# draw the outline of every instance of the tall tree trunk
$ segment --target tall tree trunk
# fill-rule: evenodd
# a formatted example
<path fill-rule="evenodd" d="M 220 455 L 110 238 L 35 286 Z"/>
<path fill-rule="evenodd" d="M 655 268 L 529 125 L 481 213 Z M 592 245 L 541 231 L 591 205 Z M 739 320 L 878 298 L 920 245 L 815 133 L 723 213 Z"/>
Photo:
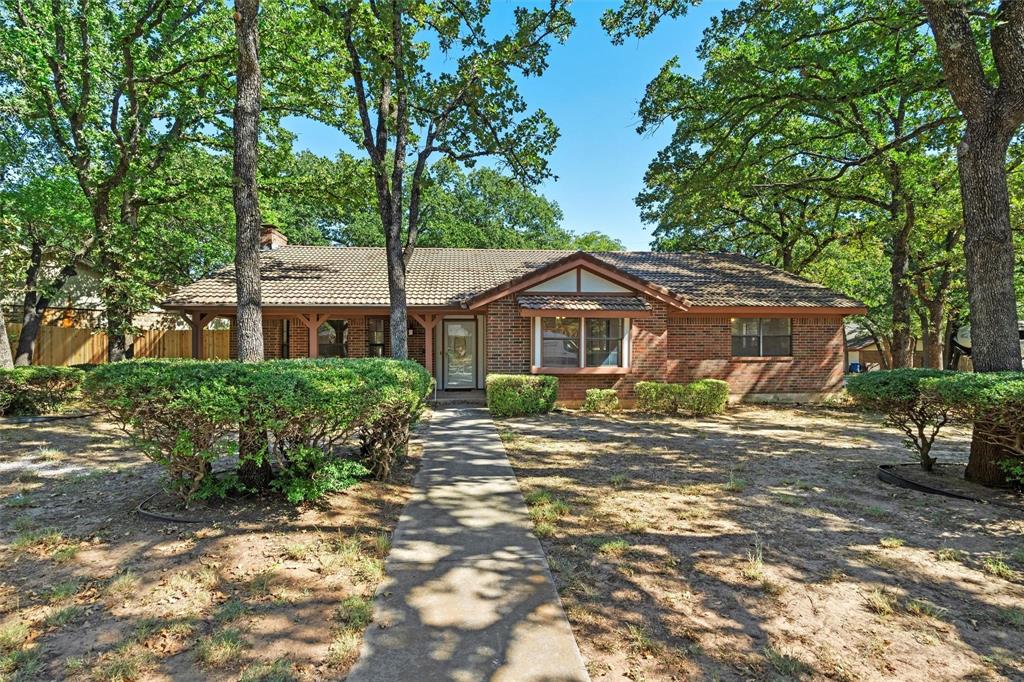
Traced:
<path fill-rule="evenodd" d="M 903 225 L 893 237 L 891 261 L 892 311 L 892 368 L 912 367 L 914 358 L 914 341 L 911 333 L 912 299 L 911 284 L 909 278 L 910 262 L 909 241 L 914 222 L 914 208 L 910 201 L 899 202 L 905 212 Z M 899 209 L 895 209 L 894 214 L 898 215 Z"/>
<path fill-rule="evenodd" d="M 234 113 L 233 197 L 236 220 L 236 252 L 235 263 L 237 306 L 237 358 L 244 362 L 260 361 L 265 357 L 262 324 L 260 265 L 260 236 L 261 220 L 257 190 L 257 161 L 261 96 L 258 26 L 259 0 L 235 0 L 235 19 L 238 56 L 236 79 L 236 101 Z M 239 425 L 239 479 L 249 489 L 265 489 L 273 476 L 267 450 L 267 435 L 258 431 L 250 420 L 244 418 Z"/>
<path fill-rule="evenodd" d="M 945 342 L 942 336 L 942 329 L 944 310 L 944 302 L 938 294 L 936 299 L 926 303 L 922 323 L 923 351 L 924 349 L 923 366 L 929 368 L 942 369 L 944 365 L 944 350 Z"/>
<path fill-rule="evenodd" d="M 14 359 L 14 364 L 18 366 L 26 366 L 32 364 L 36 345 L 43 314 L 48 304 L 46 300 L 40 297 L 37 289 L 40 270 L 42 265 L 42 244 L 35 240 L 31 246 L 29 263 L 26 272 L 24 284 L 24 293 L 22 309 L 22 328 L 20 332 Z"/>
<path fill-rule="evenodd" d="M 30 306 L 26 305 L 24 311 L 22 322 L 22 328 L 20 332 L 14 361 L 15 366 L 27 366 L 32 364 L 34 358 L 36 345 L 45 307 L 38 309 L 38 305 L 34 303 Z"/>
<path fill-rule="evenodd" d="M 942 369 L 957 369 L 951 366 L 954 352 L 952 341 L 960 327 L 960 322 L 958 314 L 954 313 L 949 315 L 945 323 L 943 334 L 943 340 L 944 344 L 943 348 Z"/>
<path fill-rule="evenodd" d="M 2 333 L 2 337 L 0 337 L 0 369 L 11 369 L 14 365 L 11 350 L 11 344 L 7 335 L 5 318 L 2 305 L 0 305 L 0 333 Z"/>
<path fill-rule="evenodd" d="M 1016 294 L 1014 287 L 1014 257 L 1005 162 L 1007 143 L 994 139 L 995 135 L 985 127 L 969 124 L 958 150 L 959 169 L 966 235 L 964 248 L 967 264 L 966 270 L 971 316 L 972 361 L 975 371 L 984 372 L 1022 369 L 1017 323 Z M 981 441 L 975 432 L 965 478 L 988 485 L 1005 482 L 1005 474 L 997 464 L 1006 456 L 1001 448 Z"/>
<path fill-rule="evenodd" d="M 259 244 L 261 221 L 257 191 L 257 161 L 261 89 L 261 81 L 258 54 L 258 0 L 235 0 L 235 16 L 238 57 L 234 122 L 233 196 L 236 221 L 236 249 L 235 264 L 237 299 L 237 345 L 238 359 L 242 361 L 258 361 L 264 358 L 261 305 L 261 287 L 259 266 L 260 250 Z"/>
<path fill-rule="evenodd" d="M 387 259 L 389 286 L 390 308 L 390 330 L 392 358 L 404 360 L 408 358 L 408 326 L 406 284 L 406 271 L 402 246 L 398 239 L 389 239 L 387 246 Z"/>

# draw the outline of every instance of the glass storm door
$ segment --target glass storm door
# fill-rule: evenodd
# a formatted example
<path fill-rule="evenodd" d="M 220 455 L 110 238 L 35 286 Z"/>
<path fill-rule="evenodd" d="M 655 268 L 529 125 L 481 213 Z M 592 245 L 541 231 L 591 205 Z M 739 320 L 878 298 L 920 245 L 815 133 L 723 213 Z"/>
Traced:
<path fill-rule="evenodd" d="M 475 320 L 444 320 L 444 329 L 445 355 L 444 359 L 445 383 L 444 389 L 476 389 L 476 324 Z"/>

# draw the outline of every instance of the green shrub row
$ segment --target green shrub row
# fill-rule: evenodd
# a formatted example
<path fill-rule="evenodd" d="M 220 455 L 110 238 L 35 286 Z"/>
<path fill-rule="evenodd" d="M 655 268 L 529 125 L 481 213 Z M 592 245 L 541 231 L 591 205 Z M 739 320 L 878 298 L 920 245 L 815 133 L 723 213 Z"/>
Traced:
<path fill-rule="evenodd" d="M 930 470 L 935 461 L 929 453 L 942 427 L 954 419 L 973 424 L 975 433 L 983 440 L 1001 447 L 1010 455 L 1000 463 L 1009 480 L 1024 484 L 1024 372 L 969 373 L 922 369 L 899 369 L 873 372 L 850 376 L 847 383 L 848 393 L 862 406 L 885 413 L 886 424 L 902 430 L 907 437 L 906 446 L 917 453 L 924 468 Z"/>
<path fill-rule="evenodd" d="M 642 381 L 637 383 L 635 387 L 637 409 L 646 412 L 660 414 L 687 414 L 693 416 L 707 416 L 724 412 L 728 401 L 729 389 L 727 382 L 713 379 L 702 379 L 690 383 L 680 384 Z"/>
<path fill-rule="evenodd" d="M 513 375 L 489 374 L 486 381 L 486 393 L 487 405 L 491 413 L 497 417 L 523 416 L 548 412 L 553 409 L 557 397 L 558 377 L 545 375 Z"/>
<path fill-rule="evenodd" d="M 60 410 L 78 397 L 85 372 L 80 369 L 68 367 L 34 366 L 26 366 L 0 370 L 0 414 L 37 415 L 50 413 Z"/>
<path fill-rule="evenodd" d="M 618 395 L 616 389 L 606 388 L 595 388 L 586 390 L 584 402 L 581 409 L 586 412 L 603 413 L 610 413 L 618 411 L 620 407 Z"/>
<path fill-rule="evenodd" d="M 84 386 L 88 399 L 124 427 L 143 451 L 167 470 L 171 488 L 185 502 L 224 493 L 240 484 L 235 478 L 212 476 L 213 461 L 238 452 L 240 423 L 247 443 L 261 444 L 254 453 L 244 454 L 258 465 L 268 461 L 276 465 L 273 486 L 295 503 L 315 499 L 323 494 L 352 484 L 359 475 L 387 476 L 404 451 L 410 428 L 420 412 L 433 380 L 417 362 L 381 359 L 350 360 L 288 360 L 253 363 L 164 360 L 140 360 L 104 365 L 89 372 Z M 342 445 L 361 443 L 359 462 L 339 455 Z"/>

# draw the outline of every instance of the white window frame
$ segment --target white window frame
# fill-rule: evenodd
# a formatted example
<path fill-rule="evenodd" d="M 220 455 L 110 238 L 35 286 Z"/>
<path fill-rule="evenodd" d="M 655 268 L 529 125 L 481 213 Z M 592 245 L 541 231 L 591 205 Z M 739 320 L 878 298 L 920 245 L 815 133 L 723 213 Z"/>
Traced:
<path fill-rule="evenodd" d="M 583 315 L 577 316 L 552 315 L 548 316 L 534 316 L 533 332 L 534 336 L 532 365 L 534 369 L 541 369 L 545 368 L 542 364 L 542 349 L 543 341 L 542 318 L 547 317 L 572 317 L 580 320 L 580 336 L 579 369 L 587 369 L 586 362 L 586 324 L 587 316 Z M 631 353 L 631 318 L 614 318 L 623 320 L 622 356 L 623 354 L 621 369 L 630 369 Z M 605 318 L 593 318 L 597 319 L 607 319 Z"/>

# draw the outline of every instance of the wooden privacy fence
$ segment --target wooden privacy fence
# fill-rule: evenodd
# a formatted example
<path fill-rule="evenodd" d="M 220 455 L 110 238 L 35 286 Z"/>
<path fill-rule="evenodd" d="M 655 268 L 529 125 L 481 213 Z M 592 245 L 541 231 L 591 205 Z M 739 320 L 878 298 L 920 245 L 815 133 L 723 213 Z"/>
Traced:
<path fill-rule="evenodd" d="M 52 365 L 98 364 L 107 361 L 107 336 L 105 332 L 86 329 L 42 326 L 39 333 L 33 364 Z M 134 357 L 161 358 L 190 358 L 192 332 L 188 330 L 166 330 L 155 329 L 143 331 L 133 337 Z M 230 330 L 204 330 L 205 359 L 225 359 L 229 358 Z M 7 331 L 14 352 L 22 324 L 7 324 Z"/>

